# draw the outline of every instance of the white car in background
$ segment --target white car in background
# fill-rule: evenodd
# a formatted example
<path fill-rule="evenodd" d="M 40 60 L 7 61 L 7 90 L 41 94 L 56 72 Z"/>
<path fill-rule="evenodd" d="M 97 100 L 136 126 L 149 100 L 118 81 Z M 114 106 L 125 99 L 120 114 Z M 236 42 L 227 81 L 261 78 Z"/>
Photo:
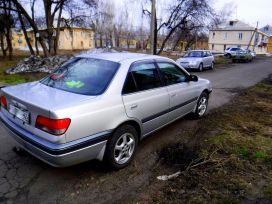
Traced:
<path fill-rule="evenodd" d="M 210 51 L 204 50 L 190 50 L 192 51 L 188 51 L 182 58 L 179 58 L 176 62 L 184 68 L 187 69 L 196 69 L 199 71 L 203 71 L 204 68 L 207 68 L 214 69 L 214 65 L 215 65 L 214 61 L 214 57 L 212 53 Z"/>
<path fill-rule="evenodd" d="M 256 52 L 249 49 L 246 49 L 251 55 L 253 58 L 253 59 L 256 58 Z"/>
<path fill-rule="evenodd" d="M 228 48 L 224 51 L 224 55 L 229 58 L 231 58 L 235 56 L 236 56 L 237 52 L 244 50 L 243 49 L 236 47 L 230 47 Z"/>

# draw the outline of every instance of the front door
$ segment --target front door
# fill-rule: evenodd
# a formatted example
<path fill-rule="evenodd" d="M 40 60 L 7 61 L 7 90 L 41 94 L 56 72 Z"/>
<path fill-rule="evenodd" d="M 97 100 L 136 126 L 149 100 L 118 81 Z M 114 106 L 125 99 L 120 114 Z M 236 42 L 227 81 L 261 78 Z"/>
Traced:
<path fill-rule="evenodd" d="M 193 81 L 188 82 L 188 74 L 186 73 L 179 67 L 173 63 L 169 62 L 157 62 L 158 66 L 163 77 L 167 84 L 167 88 L 170 98 L 170 104 L 169 115 L 170 121 L 174 120 L 192 111 L 193 111 L 194 108 L 196 104 L 198 97 L 198 90 L 196 86 L 196 82 L 191 82 Z"/>

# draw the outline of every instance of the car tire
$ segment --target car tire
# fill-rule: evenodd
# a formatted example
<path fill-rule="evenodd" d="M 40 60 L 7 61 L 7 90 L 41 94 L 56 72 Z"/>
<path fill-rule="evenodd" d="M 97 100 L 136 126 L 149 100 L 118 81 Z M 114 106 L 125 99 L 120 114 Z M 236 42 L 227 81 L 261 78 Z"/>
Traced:
<path fill-rule="evenodd" d="M 198 68 L 199 72 L 202 72 L 203 70 L 203 63 L 200 63 Z"/>
<path fill-rule="evenodd" d="M 193 114 L 194 118 L 197 119 L 204 117 L 206 115 L 208 107 L 208 103 L 209 97 L 207 93 L 203 92 L 202 93 L 199 98 L 197 102 L 197 104 L 195 110 Z"/>
<path fill-rule="evenodd" d="M 117 170 L 126 167 L 131 161 L 134 157 L 137 148 L 138 142 L 138 135 L 136 130 L 133 126 L 129 125 L 124 125 L 115 130 L 112 136 L 107 143 L 106 149 L 104 157 L 104 161 L 112 168 Z"/>
<path fill-rule="evenodd" d="M 236 63 L 237 60 L 234 59 L 233 58 L 232 63 Z"/>
<path fill-rule="evenodd" d="M 231 54 L 226 54 L 226 57 L 230 59 L 231 58 Z"/>
<path fill-rule="evenodd" d="M 212 62 L 210 68 L 212 70 L 214 70 L 214 66 L 215 64 L 216 63 Z"/>

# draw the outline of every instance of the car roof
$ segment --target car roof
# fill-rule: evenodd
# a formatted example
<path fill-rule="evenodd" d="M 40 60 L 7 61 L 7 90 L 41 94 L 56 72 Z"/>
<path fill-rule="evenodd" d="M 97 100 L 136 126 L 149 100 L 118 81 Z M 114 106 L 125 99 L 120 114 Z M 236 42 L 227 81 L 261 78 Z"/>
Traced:
<path fill-rule="evenodd" d="M 150 59 L 169 59 L 167 58 L 155 55 L 142 54 L 138 53 L 120 52 L 118 53 L 104 53 L 92 54 L 86 53 L 88 54 L 82 54 L 75 57 L 78 57 L 91 58 L 108 60 L 110 61 L 119 62 L 127 60 L 134 60 L 134 61 Z"/>

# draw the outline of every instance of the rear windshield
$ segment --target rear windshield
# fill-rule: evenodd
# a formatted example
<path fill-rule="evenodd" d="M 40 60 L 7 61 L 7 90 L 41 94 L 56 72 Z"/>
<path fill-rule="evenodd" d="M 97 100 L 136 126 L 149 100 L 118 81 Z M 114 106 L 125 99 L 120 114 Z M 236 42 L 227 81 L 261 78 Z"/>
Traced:
<path fill-rule="evenodd" d="M 52 74 L 46 77 L 40 81 L 41 83 L 54 88 L 74 93 L 86 95 L 99 95 L 103 93 L 108 86 L 116 72 L 120 64 L 115 62 L 104 60 L 99 59 L 85 58 L 76 57 L 64 63 L 60 68 L 55 70 Z"/>

